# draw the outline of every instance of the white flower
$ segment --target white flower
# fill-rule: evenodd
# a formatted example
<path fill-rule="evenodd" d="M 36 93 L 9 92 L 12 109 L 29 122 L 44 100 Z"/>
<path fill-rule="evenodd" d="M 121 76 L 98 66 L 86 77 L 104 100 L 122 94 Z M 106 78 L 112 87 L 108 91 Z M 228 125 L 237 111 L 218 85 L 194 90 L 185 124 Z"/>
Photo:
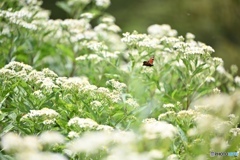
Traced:
<path fill-rule="evenodd" d="M 194 103 L 197 107 L 196 110 L 199 111 L 206 111 L 206 110 L 211 113 L 217 114 L 221 116 L 228 116 L 232 111 L 234 107 L 234 102 L 230 96 L 223 94 L 216 94 L 211 96 L 203 98 L 202 98 L 194 102 Z"/>
<path fill-rule="evenodd" d="M 94 120 L 87 118 L 80 118 L 76 117 L 71 119 L 70 119 L 68 123 L 68 126 L 77 125 L 81 128 L 94 128 L 98 126 L 97 122 L 94 121 Z"/>
<path fill-rule="evenodd" d="M 68 78 L 64 77 L 60 77 L 56 79 L 56 84 L 60 85 L 61 86 L 63 87 L 61 88 L 68 89 L 82 89 L 80 88 L 88 85 L 90 85 L 90 84 L 87 78 L 85 77 L 72 77 Z"/>
<path fill-rule="evenodd" d="M 149 26 L 147 30 L 149 34 L 155 36 L 159 37 L 168 36 L 173 37 L 177 35 L 177 34 L 176 30 L 172 30 L 170 26 L 166 24 L 161 25 L 155 24 L 150 26 Z"/>
<path fill-rule="evenodd" d="M 144 132 L 144 136 L 149 139 L 154 139 L 160 136 L 160 137 L 165 138 L 173 138 L 177 133 L 177 129 L 172 125 L 164 121 L 157 121 L 152 119 L 149 121 L 144 121 L 142 128 L 143 128 Z"/>
<path fill-rule="evenodd" d="M 226 142 L 223 138 L 217 137 L 213 137 L 215 138 L 211 139 L 210 146 L 211 146 L 211 150 L 216 150 L 214 151 L 218 150 L 221 151 L 227 149 L 227 148 L 229 145 L 227 141 Z"/>
<path fill-rule="evenodd" d="M 216 71 L 220 73 L 221 74 L 225 74 L 226 72 L 225 68 L 221 65 L 219 65 L 216 69 Z"/>
<path fill-rule="evenodd" d="M 163 113 L 158 116 L 158 120 L 163 120 L 169 117 L 175 117 L 176 113 L 173 111 L 169 111 L 164 113 Z"/>
<path fill-rule="evenodd" d="M 30 110 L 30 113 L 28 113 L 21 118 L 21 121 L 27 119 L 37 117 L 51 118 L 55 118 L 59 116 L 59 115 L 55 110 L 46 108 L 44 108 L 40 110 Z"/>
<path fill-rule="evenodd" d="M 74 153 L 83 153 L 81 152 L 90 153 L 94 153 L 98 151 L 99 149 L 103 149 L 103 147 L 109 143 L 112 139 L 110 135 L 106 132 L 91 132 L 83 135 L 83 136 L 68 143 L 66 146 L 67 149 Z"/>
<path fill-rule="evenodd" d="M 64 136 L 59 133 L 55 131 L 46 131 L 40 134 L 42 135 L 39 136 L 39 140 L 41 144 L 46 145 L 52 145 L 64 143 Z"/>
<path fill-rule="evenodd" d="M 118 53 L 116 52 L 112 53 L 107 51 L 101 51 L 100 54 L 105 58 L 110 58 L 117 59 L 118 57 Z"/>
<path fill-rule="evenodd" d="M 57 153 L 43 152 L 24 152 L 17 154 L 16 157 L 17 160 L 67 160 L 67 158 L 66 157 L 62 155 Z"/>
<path fill-rule="evenodd" d="M 209 77 L 206 77 L 206 82 L 210 83 L 211 82 L 215 82 L 215 78 L 211 77 L 207 76 Z"/>
<path fill-rule="evenodd" d="M 174 104 L 169 103 L 167 104 L 163 104 L 163 108 L 174 108 L 175 107 Z"/>
<path fill-rule="evenodd" d="M 204 50 L 203 49 L 203 48 L 195 46 L 190 46 L 185 49 L 185 54 L 205 54 Z"/>
<path fill-rule="evenodd" d="M 123 144 L 127 146 L 129 145 L 126 145 L 135 141 L 137 137 L 135 133 L 134 135 L 134 132 L 128 131 L 116 131 L 112 133 L 112 135 L 113 141 L 119 144 Z"/>
<path fill-rule="evenodd" d="M 32 71 L 33 70 L 31 66 L 25 64 L 20 62 L 13 61 L 3 67 L 6 69 L 10 69 L 15 71 L 19 71 L 24 70 L 28 72 Z"/>
<path fill-rule="evenodd" d="M 149 156 L 154 159 L 162 159 L 164 156 L 163 152 L 162 152 L 158 150 L 154 149 L 149 152 Z"/>
<path fill-rule="evenodd" d="M 36 83 L 41 83 L 41 81 L 45 78 L 45 74 L 44 73 L 39 71 L 34 70 L 32 71 L 28 74 L 28 80 L 31 81 L 35 82 Z"/>
<path fill-rule="evenodd" d="M 113 127 L 106 125 L 98 125 L 96 129 L 98 131 L 113 131 L 114 130 Z"/>
<path fill-rule="evenodd" d="M 34 91 L 33 94 L 35 96 L 39 99 L 41 99 L 45 98 L 45 96 L 42 92 L 41 90 L 36 90 L 38 91 Z"/>
<path fill-rule="evenodd" d="M 187 33 L 186 36 L 187 41 L 188 40 L 192 40 L 195 39 L 195 35 L 191 33 Z"/>
<path fill-rule="evenodd" d="M 16 134 L 11 132 L 9 133 L 8 133 L 2 137 L 2 142 L 1 142 L 3 149 L 4 150 L 8 152 L 14 151 L 17 152 L 25 152 L 32 151 L 30 152 L 38 151 L 40 147 L 39 142 L 37 138 L 38 137 L 32 136 L 27 136 L 23 138 Z"/>
<path fill-rule="evenodd" d="M 211 132 L 213 131 L 219 134 L 223 134 L 224 133 L 228 130 L 230 129 L 231 125 L 229 122 L 221 120 L 221 119 L 216 117 L 209 114 L 200 114 L 194 119 L 197 125 L 197 134 L 199 134 L 207 132 Z"/>
<path fill-rule="evenodd" d="M 140 107 L 139 106 L 139 105 L 134 99 L 130 98 L 128 98 L 125 102 L 125 103 L 134 108 Z"/>
<path fill-rule="evenodd" d="M 4 150 L 8 152 L 13 151 L 15 151 L 21 149 L 20 147 L 19 149 L 19 144 L 22 144 L 23 142 L 22 138 L 18 135 L 14 133 L 8 133 L 2 137 L 1 146 L 2 144 L 3 150 Z"/>
<path fill-rule="evenodd" d="M 172 154 L 168 156 L 166 160 L 179 160 L 178 156 L 176 154 Z"/>
<path fill-rule="evenodd" d="M 0 68 L 0 73 L 1 77 L 5 77 L 10 78 L 17 76 L 17 74 L 14 70 L 2 68 L 1 70 Z"/>
<path fill-rule="evenodd" d="M 235 136 L 240 136 L 240 128 L 231 128 L 230 131 L 230 133 L 234 134 L 232 135 Z"/>
<path fill-rule="evenodd" d="M 94 0 L 96 1 L 96 5 L 100 7 L 107 8 L 110 4 L 111 3 L 110 0 Z"/>
<path fill-rule="evenodd" d="M 86 44 L 84 44 L 87 48 L 96 52 L 103 50 L 107 50 L 108 48 L 103 42 L 91 41 L 87 42 Z"/>
<path fill-rule="evenodd" d="M 71 138 L 78 138 L 79 136 L 79 134 L 78 133 L 74 131 L 70 131 L 68 134 L 68 137 Z"/>
<path fill-rule="evenodd" d="M 124 33 L 123 34 L 123 38 L 121 39 L 123 43 L 124 42 L 129 45 L 135 44 L 145 39 L 146 37 L 147 39 L 147 35 L 145 34 L 139 34 L 136 32 L 134 32 L 131 34 L 128 32 Z"/>
<path fill-rule="evenodd" d="M 121 28 L 118 26 L 114 24 L 110 25 L 107 27 L 108 30 L 113 32 L 117 33 L 121 31 Z"/>
<path fill-rule="evenodd" d="M 213 60 L 217 65 L 222 65 L 223 63 L 223 62 L 222 58 L 216 57 L 214 57 Z"/>
<path fill-rule="evenodd" d="M 121 90 L 126 89 L 127 85 L 126 87 L 126 84 L 122 83 L 119 82 L 114 79 L 110 79 L 112 80 L 108 80 L 106 83 L 106 85 L 111 85 L 112 87 L 118 91 L 123 91 Z"/>
<path fill-rule="evenodd" d="M 238 76 L 237 75 L 234 79 L 234 81 L 239 87 L 240 85 L 240 77 Z"/>
<path fill-rule="evenodd" d="M 91 19 L 93 18 L 93 14 L 88 12 L 86 13 L 81 14 L 81 16 L 82 18 Z"/>
<path fill-rule="evenodd" d="M 57 77 L 59 76 L 51 70 L 47 68 L 45 68 L 41 71 L 45 74 L 46 77 L 54 77 L 52 78 Z"/>
<path fill-rule="evenodd" d="M 221 92 L 222 91 L 217 88 L 214 88 L 212 92 L 214 93 L 212 94 L 220 94 Z"/>
<path fill-rule="evenodd" d="M 102 103 L 96 100 L 94 101 L 93 101 L 89 104 L 92 106 L 94 107 L 92 108 L 98 108 L 102 106 Z"/>
<path fill-rule="evenodd" d="M 189 118 L 194 117 L 198 116 L 198 112 L 194 111 L 196 110 L 188 109 L 190 110 L 183 110 L 177 113 L 177 117 L 180 118 L 186 118 L 191 117 Z"/>
<path fill-rule="evenodd" d="M 51 125 L 56 123 L 56 119 L 52 118 L 54 119 L 47 119 L 43 121 L 43 124 L 46 125 Z"/>
<path fill-rule="evenodd" d="M 150 67 L 144 66 L 143 67 L 141 66 L 143 69 L 142 68 L 141 73 L 148 74 L 146 75 L 151 74 L 154 72 L 154 68 Z"/>

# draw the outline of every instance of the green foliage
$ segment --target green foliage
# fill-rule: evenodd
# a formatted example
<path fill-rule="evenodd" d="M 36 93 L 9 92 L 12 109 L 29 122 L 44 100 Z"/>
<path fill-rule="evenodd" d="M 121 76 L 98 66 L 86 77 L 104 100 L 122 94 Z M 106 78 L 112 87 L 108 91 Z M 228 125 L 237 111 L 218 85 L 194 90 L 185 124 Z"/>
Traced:
<path fill-rule="evenodd" d="M 223 61 L 219 58 L 212 58 L 211 55 L 214 51 L 211 47 L 194 40 L 194 34 L 188 33 L 185 37 L 177 35 L 177 31 L 173 29 L 168 25 L 153 25 L 149 27 L 147 34 L 141 34 L 136 31 L 119 35 L 120 29 L 114 22 L 115 18 L 102 12 L 111 2 L 102 0 L 86 1 L 67 0 L 58 4 L 75 19 L 59 20 L 49 20 L 48 12 L 40 8 L 40 3 L 33 1 L 17 3 L 8 10 L 3 7 L 13 5 L 7 0 L 0 11 L 1 44 L 0 95 L 0 127 L 1 147 L 0 158 L 5 159 L 30 159 L 35 156 L 41 159 L 129 159 L 187 159 L 208 158 L 210 151 L 221 152 L 239 151 L 239 142 L 240 131 L 237 127 L 239 123 L 239 94 L 240 78 L 236 76 L 237 68 L 233 67 L 230 73 L 223 68 Z M 154 57 L 153 67 L 143 66 L 142 62 L 147 60 L 151 57 Z M 95 27 L 90 24 L 95 17 L 100 22 Z"/>

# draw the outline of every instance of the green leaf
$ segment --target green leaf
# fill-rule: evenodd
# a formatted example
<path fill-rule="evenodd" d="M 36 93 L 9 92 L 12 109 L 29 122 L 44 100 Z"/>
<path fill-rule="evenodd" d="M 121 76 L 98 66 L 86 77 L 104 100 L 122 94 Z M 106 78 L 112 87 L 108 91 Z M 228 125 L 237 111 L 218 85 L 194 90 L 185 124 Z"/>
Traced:
<path fill-rule="evenodd" d="M 62 9 L 70 15 L 71 15 L 72 10 L 73 9 L 69 7 L 66 2 L 60 1 L 59 0 L 56 4 L 58 7 Z"/>
<path fill-rule="evenodd" d="M 0 132 L 0 137 L 1 137 L 13 129 L 14 127 L 12 123 L 11 123 L 8 125 L 4 128 L 3 129 L 1 134 Z"/>

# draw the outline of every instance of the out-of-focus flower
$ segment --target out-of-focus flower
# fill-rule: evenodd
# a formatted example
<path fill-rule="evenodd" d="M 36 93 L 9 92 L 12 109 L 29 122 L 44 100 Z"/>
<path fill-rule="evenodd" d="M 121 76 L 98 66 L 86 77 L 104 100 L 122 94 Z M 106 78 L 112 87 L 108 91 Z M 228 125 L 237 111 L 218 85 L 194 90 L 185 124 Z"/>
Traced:
<path fill-rule="evenodd" d="M 144 136 L 149 139 L 154 139 L 158 137 L 165 138 L 173 138 L 177 133 L 177 129 L 172 125 L 164 121 L 158 121 L 154 119 L 146 119 L 143 121 L 143 125 L 142 128 L 144 132 Z"/>
<path fill-rule="evenodd" d="M 155 24 L 150 26 L 149 26 L 147 30 L 149 34 L 155 36 L 159 37 L 168 36 L 173 37 L 177 35 L 177 31 L 172 29 L 171 28 L 169 25 L 165 24 L 161 25 Z"/>
<path fill-rule="evenodd" d="M 55 131 L 47 131 L 43 132 L 39 137 L 39 140 L 41 144 L 46 145 L 54 145 L 64 143 L 64 136 L 59 133 Z"/>
<path fill-rule="evenodd" d="M 4 151 L 9 152 L 14 152 L 12 153 L 19 152 L 34 152 L 39 150 L 40 149 L 40 145 L 38 140 L 37 137 L 33 136 L 27 136 L 23 138 L 16 134 L 10 132 L 3 136 L 2 139 L 1 144 Z"/>
<path fill-rule="evenodd" d="M 96 5 L 100 7 L 106 8 L 109 7 L 109 6 L 111 2 L 110 0 L 94 0 L 96 1 Z"/>
<path fill-rule="evenodd" d="M 230 128 L 230 133 L 232 133 L 234 137 L 235 136 L 240 136 L 240 128 L 232 128 L 231 130 Z"/>
<path fill-rule="evenodd" d="M 113 127 L 106 125 L 98 125 L 96 129 L 98 131 L 114 131 Z"/>
<path fill-rule="evenodd" d="M 57 153 L 45 152 L 24 152 L 17 154 L 16 157 L 17 160 L 67 160 L 67 158 L 66 157 L 62 155 Z"/>
<path fill-rule="evenodd" d="M 109 144 L 112 140 L 111 136 L 106 132 L 94 132 L 90 133 L 87 133 L 85 134 L 81 137 L 70 142 L 65 147 L 73 153 L 83 153 L 81 152 L 90 153 L 94 153 L 98 151 L 99 149 L 103 149 L 104 146 Z"/>
<path fill-rule="evenodd" d="M 124 102 L 133 108 L 138 108 L 139 106 L 139 105 L 133 98 L 129 98 Z"/>

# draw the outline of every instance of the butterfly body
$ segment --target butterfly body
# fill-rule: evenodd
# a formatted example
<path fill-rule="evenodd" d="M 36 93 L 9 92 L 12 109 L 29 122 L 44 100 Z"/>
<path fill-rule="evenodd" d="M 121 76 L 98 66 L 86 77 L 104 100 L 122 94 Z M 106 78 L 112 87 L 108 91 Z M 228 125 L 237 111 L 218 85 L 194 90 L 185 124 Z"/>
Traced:
<path fill-rule="evenodd" d="M 152 67 L 153 65 L 154 57 L 152 57 L 147 61 L 143 61 L 143 66 L 147 66 Z"/>

